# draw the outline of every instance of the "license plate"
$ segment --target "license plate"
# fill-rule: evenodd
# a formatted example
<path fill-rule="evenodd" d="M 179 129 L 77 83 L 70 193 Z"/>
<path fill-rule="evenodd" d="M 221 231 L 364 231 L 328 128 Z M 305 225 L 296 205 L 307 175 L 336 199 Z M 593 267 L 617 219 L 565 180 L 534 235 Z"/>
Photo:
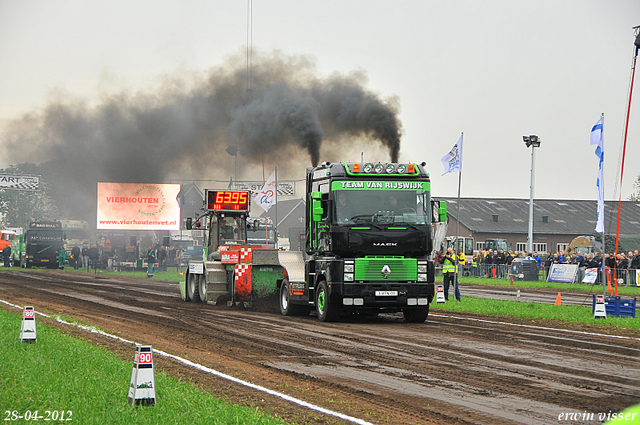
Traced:
<path fill-rule="evenodd" d="M 49 260 L 47 259 L 43 259 L 40 261 L 45 262 L 49 262 Z"/>
<path fill-rule="evenodd" d="M 398 291 L 375 291 L 375 296 L 396 296 L 398 295 Z"/>

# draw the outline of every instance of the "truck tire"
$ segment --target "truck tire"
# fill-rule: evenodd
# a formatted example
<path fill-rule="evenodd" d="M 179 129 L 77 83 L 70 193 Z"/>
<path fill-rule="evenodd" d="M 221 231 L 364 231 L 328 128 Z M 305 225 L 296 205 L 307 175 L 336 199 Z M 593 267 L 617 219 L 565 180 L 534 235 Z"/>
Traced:
<path fill-rule="evenodd" d="M 198 302 L 200 301 L 199 293 L 198 280 L 199 280 L 196 275 L 189 273 L 186 285 L 186 295 L 187 301 Z"/>
<path fill-rule="evenodd" d="M 328 287 L 326 281 L 323 280 L 318 283 L 316 290 L 316 308 L 318 320 L 322 322 L 331 322 L 335 321 L 339 318 L 340 310 L 340 306 L 333 303 L 329 294 Z"/>
<path fill-rule="evenodd" d="M 290 284 L 287 278 L 282 281 L 280 292 L 280 310 L 282 315 L 287 316 L 304 316 L 310 314 L 310 307 L 302 305 L 291 304 L 289 296 L 290 296 Z"/>
<path fill-rule="evenodd" d="M 403 313 L 406 323 L 423 323 L 428 316 L 429 310 L 429 306 L 427 303 L 427 306 L 423 308 L 404 309 Z"/>
<path fill-rule="evenodd" d="M 201 302 L 206 304 L 207 302 L 207 296 L 208 286 L 206 281 L 206 277 L 203 273 L 203 275 L 196 275 L 198 280 L 198 291 L 199 297 Z"/>

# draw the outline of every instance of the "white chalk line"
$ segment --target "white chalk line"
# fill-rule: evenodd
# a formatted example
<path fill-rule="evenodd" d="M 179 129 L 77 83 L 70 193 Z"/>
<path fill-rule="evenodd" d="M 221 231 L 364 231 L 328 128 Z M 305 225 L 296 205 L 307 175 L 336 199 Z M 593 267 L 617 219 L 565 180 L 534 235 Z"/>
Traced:
<path fill-rule="evenodd" d="M 612 338 L 632 340 L 640 341 L 640 338 L 629 337 L 616 335 L 603 334 L 572 330 L 565 329 L 551 328 L 539 326 L 519 324 L 506 322 L 492 321 L 481 319 L 464 317 L 460 317 L 444 315 L 430 314 L 429 317 L 436 317 L 449 318 L 459 320 L 474 321 L 493 324 L 497 324 L 542 330 L 562 332 L 579 334 L 591 336 L 605 337 Z"/>
<path fill-rule="evenodd" d="M 195 363 L 177 356 L 173 355 L 157 349 L 152 349 L 154 353 L 174 360 L 199 370 L 242 385 L 268 394 L 307 408 L 354 423 L 361 425 L 373 425 L 372 423 L 320 407 L 279 392 L 248 382 Z M 93 327 L 72 323 L 63 320 L 56 316 L 53 317 L 43 313 L 38 312 L 34 310 L 36 314 L 45 317 L 54 319 L 59 323 L 75 327 L 129 344 L 134 344 L 134 342 L 122 338 L 99 330 Z M 0 300 L 0 302 L 12 307 L 23 309 L 23 307 L 18 306 L 4 300 Z"/>

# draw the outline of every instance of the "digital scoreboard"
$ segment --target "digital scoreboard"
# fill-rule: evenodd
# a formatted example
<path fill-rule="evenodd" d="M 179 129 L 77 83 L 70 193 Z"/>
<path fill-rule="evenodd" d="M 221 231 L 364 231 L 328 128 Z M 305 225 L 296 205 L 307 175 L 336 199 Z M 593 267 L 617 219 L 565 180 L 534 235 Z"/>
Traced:
<path fill-rule="evenodd" d="M 208 211 L 233 212 L 249 212 L 250 206 L 249 191 L 221 190 L 207 190 L 206 195 L 207 203 L 206 207 Z"/>

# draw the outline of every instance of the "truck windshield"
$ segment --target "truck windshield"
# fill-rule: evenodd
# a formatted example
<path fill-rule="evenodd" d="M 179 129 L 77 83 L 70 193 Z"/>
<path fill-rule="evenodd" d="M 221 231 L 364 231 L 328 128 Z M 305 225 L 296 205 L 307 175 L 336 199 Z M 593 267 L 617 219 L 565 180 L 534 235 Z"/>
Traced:
<path fill-rule="evenodd" d="M 488 250 L 501 250 L 508 251 L 508 247 L 506 241 L 506 240 L 497 239 L 495 240 L 486 240 L 485 243 L 485 249 Z"/>
<path fill-rule="evenodd" d="M 36 231 L 28 231 L 28 241 L 32 242 L 51 241 L 62 241 L 63 237 L 62 231 L 58 230 L 40 230 Z"/>
<path fill-rule="evenodd" d="M 265 243 L 265 238 L 267 233 L 264 228 L 258 229 L 247 230 L 247 241 L 257 243 Z M 268 233 L 269 243 L 275 243 L 275 233 L 274 229 L 269 228 Z"/>
<path fill-rule="evenodd" d="M 67 235 L 67 239 L 82 240 L 88 240 L 90 239 L 89 232 L 85 230 L 79 229 L 70 229 L 72 230 L 67 230 L 63 232 Z"/>
<path fill-rule="evenodd" d="M 197 245 L 197 244 L 194 240 L 190 239 L 191 240 L 171 240 L 171 246 L 175 248 L 184 248 Z"/>
<path fill-rule="evenodd" d="M 430 192 L 422 190 L 352 190 L 337 190 L 333 192 L 334 208 L 332 222 L 336 224 L 389 223 L 420 224 L 424 225 L 430 223 Z"/>

